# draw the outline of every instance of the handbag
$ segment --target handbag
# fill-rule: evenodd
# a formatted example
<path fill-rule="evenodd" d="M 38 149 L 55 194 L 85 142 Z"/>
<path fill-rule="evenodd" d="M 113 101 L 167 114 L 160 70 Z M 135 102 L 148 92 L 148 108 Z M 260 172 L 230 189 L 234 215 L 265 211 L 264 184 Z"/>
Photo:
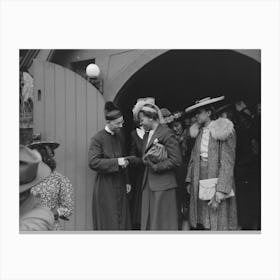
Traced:
<path fill-rule="evenodd" d="M 215 194 L 216 190 L 216 186 L 218 181 L 218 178 L 213 178 L 209 179 L 199 180 L 199 199 L 204 200 L 211 200 Z M 227 194 L 224 199 L 226 199 L 235 196 L 233 189 L 231 189 L 230 193 Z"/>
<path fill-rule="evenodd" d="M 216 186 L 218 181 L 218 178 L 213 178 L 209 179 L 199 180 L 199 199 L 204 200 L 211 200 L 215 194 L 216 190 Z"/>
<path fill-rule="evenodd" d="M 160 144 L 156 138 L 152 146 L 147 152 L 144 156 L 144 159 L 147 159 L 154 163 L 157 163 L 163 161 L 168 158 L 167 151 L 164 145 Z"/>
<path fill-rule="evenodd" d="M 211 179 L 207 179 L 199 180 L 199 199 L 204 200 L 211 200 L 215 194 L 216 192 L 216 186 L 218 182 L 218 178 L 209 178 Z M 233 189 L 231 189 L 230 193 L 227 194 L 224 199 L 226 199 L 235 196 Z M 220 151 L 219 153 L 219 164 L 220 162 Z"/>

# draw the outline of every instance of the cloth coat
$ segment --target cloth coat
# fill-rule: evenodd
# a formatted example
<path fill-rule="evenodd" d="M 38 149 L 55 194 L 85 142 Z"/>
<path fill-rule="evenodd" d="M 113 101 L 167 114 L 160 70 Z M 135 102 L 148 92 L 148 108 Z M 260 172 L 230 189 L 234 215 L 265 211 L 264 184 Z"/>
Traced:
<path fill-rule="evenodd" d="M 131 226 L 129 207 L 126 191 L 126 183 L 128 183 L 128 179 L 127 170 L 118 166 L 118 158 L 126 156 L 124 138 L 122 133 L 116 133 L 112 135 L 104 129 L 91 138 L 91 141 L 89 151 L 89 167 L 96 172 L 95 180 L 93 188 L 92 212 L 93 218 L 93 226 L 94 230 L 129 230 Z"/>
<path fill-rule="evenodd" d="M 221 202 L 217 210 L 213 210 L 208 206 L 204 207 L 203 217 L 198 217 L 199 181 L 201 179 L 200 168 L 201 170 L 200 150 L 202 135 L 202 129 L 195 123 L 190 129 L 191 136 L 196 138 L 196 141 L 192 151 L 191 157 L 188 168 L 188 173 L 185 181 L 191 184 L 189 219 L 190 225 L 195 228 L 198 226 L 198 220 L 205 221 L 204 227 L 205 227 L 211 230 L 237 230 L 237 218 L 236 199 L 235 197 L 229 198 Z M 236 137 L 232 121 L 226 119 L 220 118 L 209 125 L 210 133 L 208 148 L 208 178 L 218 178 L 216 190 L 227 194 L 233 189 L 236 193 L 235 187 L 234 178 L 235 150 L 236 144 Z M 208 202 L 204 201 L 203 203 L 207 204 Z"/>
<path fill-rule="evenodd" d="M 147 146 L 147 137 L 144 138 L 143 143 L 143 155 L 152 147 L 154 140 L 158 138 L 158 142 L 164 145 L 167 151 L 168 158 L 167 159 L 155 164 L 146 165 L 144 173 L 142 186 L 143 186 L 141 219 L 141 229 L 144 230 L 150 229 L 151 230 L 178 230 L 178 217 L 176 201 L 176 194 L 175 190 L 177 186 L 175 171 L 180 165 L 182 161 L 179 145 L 172 131 L 164 125 L 159 124 L 149 142 Z"/>

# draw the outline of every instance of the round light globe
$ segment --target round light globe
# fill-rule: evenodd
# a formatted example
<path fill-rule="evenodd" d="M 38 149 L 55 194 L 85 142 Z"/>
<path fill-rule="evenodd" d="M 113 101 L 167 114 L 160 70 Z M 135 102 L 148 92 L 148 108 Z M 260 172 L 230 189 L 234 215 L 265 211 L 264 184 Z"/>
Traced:
<path fill-rule="evenodd" d="M 86 68 L 86 73 L 88 77 L 93 78 L 98 78 L 100 74 L 100 70 L 98 66 L 95 64 L 89 64 Z"/>

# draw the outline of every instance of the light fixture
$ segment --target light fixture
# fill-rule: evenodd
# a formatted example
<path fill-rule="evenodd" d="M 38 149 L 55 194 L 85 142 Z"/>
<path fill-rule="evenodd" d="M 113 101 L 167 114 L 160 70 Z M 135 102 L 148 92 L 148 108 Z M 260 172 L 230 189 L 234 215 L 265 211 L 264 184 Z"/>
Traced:
<path fill-rule="evenodd" d="M 102 94 L 103 92 L 103 81 L 100 77 L 100 72 L 101 74 L 100 67 L 99 69 L 98 65 L 91 63 L 86 68 L 86 74 L 88 78 L 88 81 L 94 85 Z"/>

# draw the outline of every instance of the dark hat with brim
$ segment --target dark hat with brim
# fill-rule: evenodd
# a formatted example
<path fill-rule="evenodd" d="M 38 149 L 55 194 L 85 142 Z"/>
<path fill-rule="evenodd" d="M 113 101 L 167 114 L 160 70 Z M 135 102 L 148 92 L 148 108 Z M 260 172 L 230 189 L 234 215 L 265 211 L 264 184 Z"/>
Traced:
<path fill-rule="evenodd" d="M 48 146 L 53 150 L 57 149 L 60 145 L 59 143 L 52 141 L 36 141 L 32 142 L 33 143 L 27 145 L 28 148 L 32 149 L 36 149 L 40 148 L 44 146 Z"/>
<path fill-rule="evenodd" d="M 184 113 L 179 111 L 175 112 L 173 114 L 173 119 L 172 124 L 178 122 L 182 123 L 184 120 Z"/>
<path fill-rule="evenodd" d="M 32 150 L 30 149 L 25 146 L 21 145 L 20 148 L 20 155 L 19 159 L 20 167 L 20 185 L 19 192 L 21 193 L 27 190 L 41 182 L 51 174 L 51 169 L 44 163 L 42 161 L 40 154 L 36 150 Z"/>
<path fill-rule="evenodd" d="M 215 110 L 215 113 L 219 114 L 226 111 L 230 109 L 234 109 L 233 108 L 232 104 L 226 104 L 220 107 Z"/>
<path fill-rule="evenodd" d="M 196 101 L 195 104 L 185 109 L 185 113 L 190 113 L 195 111 L 196 110 L 201 108 L 218 102 L 224 99 L 226 97 L 222 96 L 219 96 L 221 97 L 211 98 L 209 97 Z"/>

